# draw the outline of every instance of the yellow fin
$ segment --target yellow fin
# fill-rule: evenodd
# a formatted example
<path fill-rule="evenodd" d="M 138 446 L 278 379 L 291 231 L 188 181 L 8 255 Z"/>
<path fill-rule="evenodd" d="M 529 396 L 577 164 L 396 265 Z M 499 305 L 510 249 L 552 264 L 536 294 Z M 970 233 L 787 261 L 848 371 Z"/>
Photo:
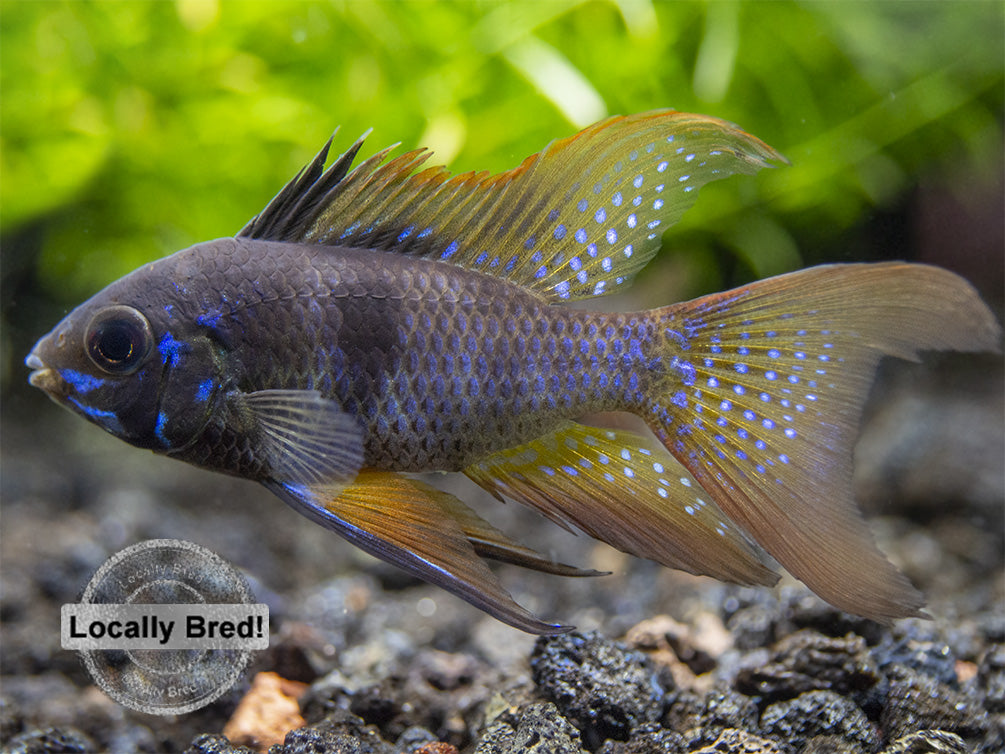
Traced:
<path fill-rule="evenodd" d="M 693 478 L 664 448 L 644 437 L 630 432 L 600 429 L 566 422 L 557 431 L 515 448 L 505 450 L 465 469 L 465 473 L 481 486 L 535 508 L 556 521 L 573 526 L 625 552 L 689 572 L 745 584 L 773 584 L 778 577 L 762 563 L 757 551 L 726 517 Z"/>
<path fill-rule="evenodd" d="M 551 301 L 566 301 L 603 295 L 626 285 L 659 249 L 662 233 L 695 202 L 699 189 L 706 183 L 740 173 L 751 174 L 784 157 L 758 139 L 719 118 L 662 110 L 605 119 L 570 137 L 554 141 L 514 169 L 494 175 L 484 172 L 455 175 L 439 165 L 416 172 L 431 154 L 419 149 L 384 162 L 386 149 L 345 174 L 359 142 L 322 174 L 327 146 L 241 235 L 334 246 L 377 249 L 444 261 L 503 278 L 536 291 Z"/>
<path fill-rule="evenodd" d="M 720 507 L 785 568 L 835 607 L 880 621 L 918 615 L 924 599 L 878 549 L 855 505 L 852 490 L 852 453 L 860 412 L 882 354 L 913 358 L 924 349 L 980 350 L 997 348 L 1001 331 L 994 316 L 967 282 L 949 271 L 918 264 L 885 263 L 821 266 L 765 280 L 652 312 L 668 335 L 666 387 L 644 412 L 658 438 L 685 464 Z"/>
<path fill-rule="evenodd" d="M 493 545 L 497 550 L 513 552 L 513 559 L 542 564 L 546 562 L 533 552 L 512 543 L 471 512 L 460 523 L 451 515 L 465 506 L 448 494 L 423 483 L 391 472 L 364 471 L 349 485 L 333 494 L 323 486 L 316 487 L 270 482 L 265 484 L 295 509 L 378 558 L 398 566 L 458 596 L 508 624 L 531 633 L 550 634 L 568 631 L 567 627 L 542 621 L 515 602 L 495 575 L 479 557 L 469 537 L 470 533 Z"/>

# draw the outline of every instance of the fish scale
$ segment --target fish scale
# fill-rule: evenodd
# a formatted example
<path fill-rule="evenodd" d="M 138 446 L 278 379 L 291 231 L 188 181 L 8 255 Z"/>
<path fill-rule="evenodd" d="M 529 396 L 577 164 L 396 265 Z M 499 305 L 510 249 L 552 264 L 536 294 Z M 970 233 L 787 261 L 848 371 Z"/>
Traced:
<path fill-rule="evenodd" d="M 247 259 L 240 272 L 251 280 L 274 280 L 259 274 L 254 259 L 276 260 L 268 244 L 240 239 L 233 250 L 194 251 L 205 256 L 206 283 L 223 291 L 228 308 L 212 314 L 216 327 L 230 332 L 231 348 L 238 353 L 251 352 L 264 342 L 275 344 L 266 358 L 244 359 L 252 368 L 234 384 L 246 393 L 267 388 L 314 390 L 334 399 L 367 425 L 366 466 L 397 471 L 460 470 L 495 451 L 533 439 L 561 419 L 571 419 L 587 413 L 634 408 L 641 399 L 646 381 L 641 344 L 649 340 L 649 329 L 636 314 L 602 314 L 550 307 L 535 295 L 510 284 L 433 261 L 412 260 L 409 265 L 428 267 L 431 271 L 387 276 L 396 258 L 389 260 L 383 273 L 374 270 L 373 253 L 318 254 L 303 246 L 300 256 L 283 260 L 289 269 L 312 272 L 278 278 L 275 287 L 236 282 L 233 269 L 221 260 L 234 252 Z M 197 443 L 183 451 L 187 458 L 213 457 L 218 449 Z M 445 443 L 444 428 L 453 440 Z"/>
<path fill-rule="evenodd" d="M 774 560 L 835 606 L 879 620 L 919 615 L 922 597 L 875 546 L 853 500 L 851 456 L 859 415 L 878 361 L 884 355 L 912 358 L 925 349 L 994 350 L 1001 328 L 970 285 L 946 270 L 902 263 L 820 266 L 647 312 L 617 313 L 565 309 L 560 304 L 622 289 L 659 249 L 662 232 L 693 204 L 702 185 L 732 174 L 751 174 L 785 158 L 760 140 L 719 119 L 668 110 L 606 119 L 529 157 L 512 171 L 452 175 L 443 167 L 422 168 L 429 155 L 420 149 L 390 160 L 386 149 L 352 167 L 362 139 L 325 168 L 330 143 L 234 238 L 205 242 L 129 274 L 72 311 L 29 355 L 30 381 L 57 402 L 134 445 L 259 482 L 297 510 L 368 552 L 443 587 L 515 627 L 543 634 L 567 629 L 529 614 L 504 590 L 483 556 L 561 575 L 595 575 L 545 558 L 507 537 L 453 496 L 408 475 L 415 471 L 460 471 L 492 494 L 528 505 L 557 523 L 668 566 L 744 584 L 774 584 Z"/>

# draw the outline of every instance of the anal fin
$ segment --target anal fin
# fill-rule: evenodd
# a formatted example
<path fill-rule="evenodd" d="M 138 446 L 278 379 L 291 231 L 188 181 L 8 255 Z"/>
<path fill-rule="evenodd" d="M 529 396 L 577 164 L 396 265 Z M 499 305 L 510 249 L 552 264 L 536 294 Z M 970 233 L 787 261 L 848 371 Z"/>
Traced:
<path fill-rule="evenodd" d="M 464 470 L 471 479 L 493 493 L 506 495 L 541 512 L 556 521 L 572 526 L 625 552 L 675 568 L 738 583 L 771 585 L 778 577 L 762 563 L 759 552 L 703 491 L 691 475 L 660 445 L 632 432 L 607 430 L 566 422 L 556 431 L 518 447 L 502 451 Z"/>
<path fill-rule="evenodd" d="M 560 574 L 564 569 L 584 575 L 588 572 L 548 563 L 534 552 L 511 541 L 478 517 L 452 496 L 423 483 L 391 472 L 363 471 L 353 482 L 333 495 L 322 486 L 316 487 L 270 482 L 266 485 L 295 509 L 343 537 L 370 554 L 405 570 L 458 596 L 509 625 L 531 633 L 552 634 L 567 631 L 568 627 L 543 621 L 516 603 L 479 556 L 479 552 Z"/>

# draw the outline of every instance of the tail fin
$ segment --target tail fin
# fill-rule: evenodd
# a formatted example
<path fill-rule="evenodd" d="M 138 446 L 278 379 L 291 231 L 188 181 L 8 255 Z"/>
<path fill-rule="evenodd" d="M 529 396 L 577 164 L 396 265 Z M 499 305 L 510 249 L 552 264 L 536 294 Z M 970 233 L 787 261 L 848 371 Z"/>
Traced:
<path fill-rule="evenodd" d="M 970 285 L 953 273 L 920 264 L 887 263 L 817 267 L 654 311 L 666 338 L 666 382 L 645 413 L 654 432 L 723 510 L 781 564 L 824 599 L 841 609 L 881 621 L 918 614 L 923 598 L 876 547 L 853 501 L 851 460 L 860 414 L 879 358 L 885 353 L 913 360 L 921 350 L 979 351 L 999 349 L 1000 325 Z"/>

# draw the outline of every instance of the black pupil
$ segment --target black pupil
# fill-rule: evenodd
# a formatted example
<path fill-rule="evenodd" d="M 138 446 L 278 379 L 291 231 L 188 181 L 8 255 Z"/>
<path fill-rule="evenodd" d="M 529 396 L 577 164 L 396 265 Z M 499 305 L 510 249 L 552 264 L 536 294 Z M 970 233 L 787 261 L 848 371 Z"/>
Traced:
<path fill-rule="evenodd" d="M 97 343 L 100 354 L 110 362 L 119 363 L 127 360 L 133 352 L 137 335 L 135 329 L 131 324 L 124 322 L 113 322 L 104 324 Z"/>

